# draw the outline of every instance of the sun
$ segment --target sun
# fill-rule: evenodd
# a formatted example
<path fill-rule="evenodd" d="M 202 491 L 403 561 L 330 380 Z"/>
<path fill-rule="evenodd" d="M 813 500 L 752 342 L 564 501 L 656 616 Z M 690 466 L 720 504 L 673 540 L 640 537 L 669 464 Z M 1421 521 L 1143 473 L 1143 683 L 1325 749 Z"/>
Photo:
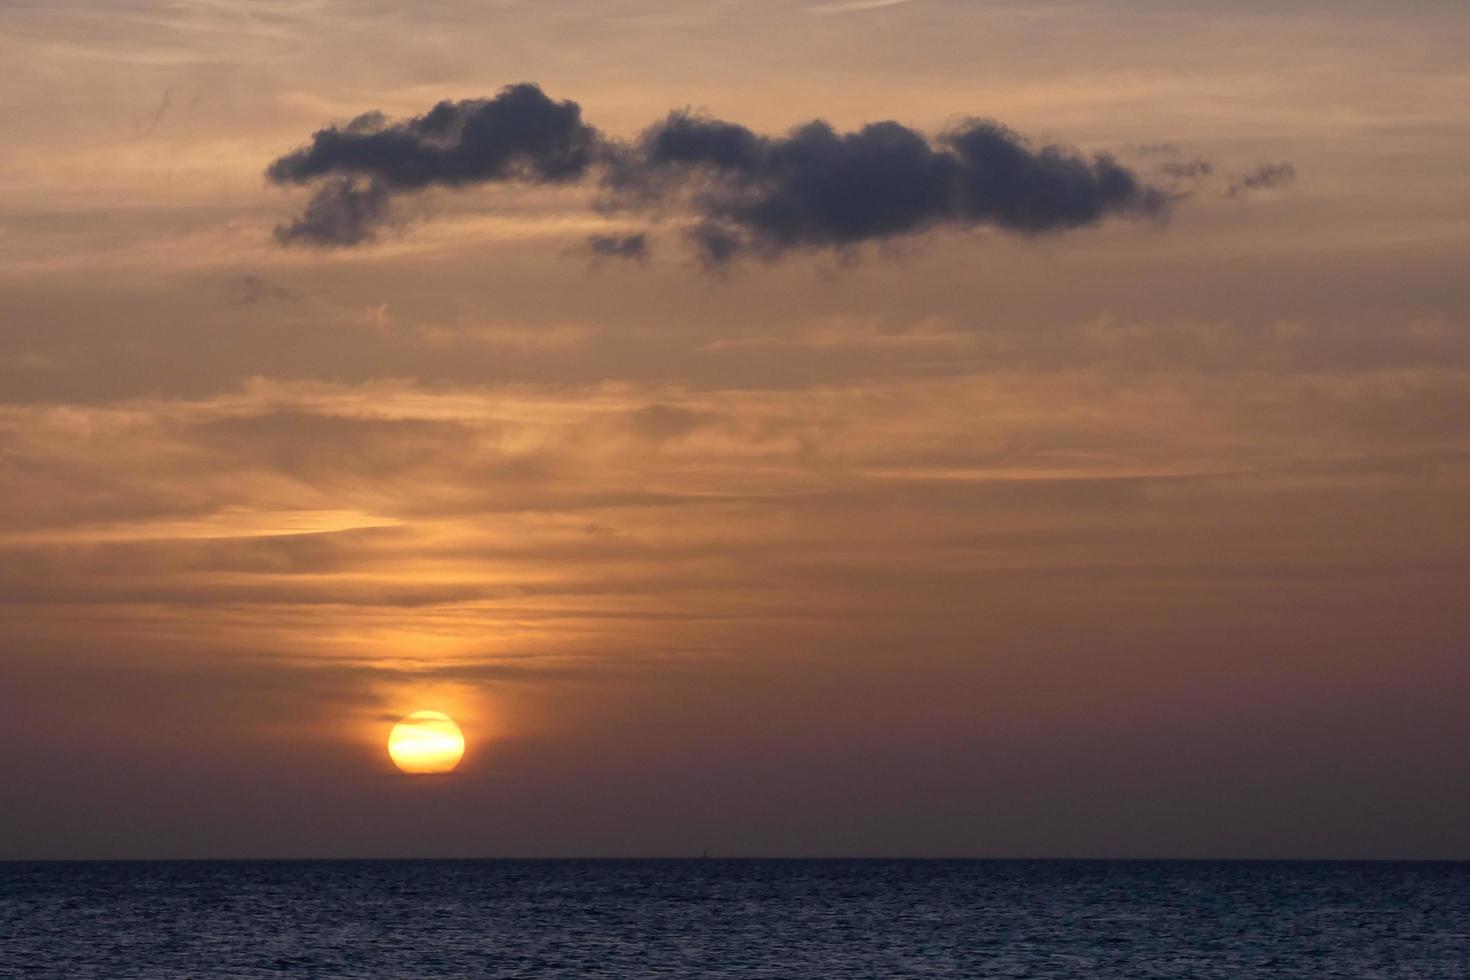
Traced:
<path fill-rule="evenodd" d="M 461 760 L 464 750 L 464 737 L 458 725 L 448 716 L 440 712 L 420 709 L 405 717 L 394 726 L 388 740 L 388 752 L 395 765 L 405 773 L 416 774 L 446 773 L 452 771 Z"/>

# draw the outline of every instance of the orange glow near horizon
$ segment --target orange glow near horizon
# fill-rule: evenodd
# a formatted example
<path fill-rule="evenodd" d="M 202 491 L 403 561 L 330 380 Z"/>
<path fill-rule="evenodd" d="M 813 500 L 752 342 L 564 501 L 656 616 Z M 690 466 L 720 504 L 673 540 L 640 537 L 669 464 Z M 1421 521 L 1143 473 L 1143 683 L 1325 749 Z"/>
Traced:
<path fill-rule="evenodd" d="M 447 715 L 433 710 L 421 710 L 408 715 L 395 725 L 388 739 L 388 752 L 393 762 L 401 771 L 411 774 L 430 774 L 451 772 L 459 763 L 464 753 L 464 739 L 460 727 Z"/>

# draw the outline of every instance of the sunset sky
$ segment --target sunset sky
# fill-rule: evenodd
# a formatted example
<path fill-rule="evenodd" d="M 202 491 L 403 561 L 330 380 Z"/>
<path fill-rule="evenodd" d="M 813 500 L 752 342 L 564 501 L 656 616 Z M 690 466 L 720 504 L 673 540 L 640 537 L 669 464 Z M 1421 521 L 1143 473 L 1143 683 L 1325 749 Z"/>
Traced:
<path fill-rule="evenodd" d="M 0 857 L 850 855 L 1470 858 L 1470 13 L 1463 0 L 1040 0 L 424 0 L 0 0 Z M 398 774 L 385 751 L 394 721 L 423 709 L 446 712 L 464 729 L 465 760 L 448 776 Z"/>

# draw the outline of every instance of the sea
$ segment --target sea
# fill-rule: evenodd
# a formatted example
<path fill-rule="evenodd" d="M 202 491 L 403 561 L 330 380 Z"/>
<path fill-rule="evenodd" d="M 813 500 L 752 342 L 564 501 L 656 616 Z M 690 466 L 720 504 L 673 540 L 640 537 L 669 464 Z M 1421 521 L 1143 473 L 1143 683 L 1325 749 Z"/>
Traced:
<path fill-rule="evenodd" d="M 841 860 L 698 860 L 62 862 L 0 864 L 0 976 L 76 978 L 636 978 L 1169 978 L 1175 980 L 1470 978 L 1470 863 Z"/>

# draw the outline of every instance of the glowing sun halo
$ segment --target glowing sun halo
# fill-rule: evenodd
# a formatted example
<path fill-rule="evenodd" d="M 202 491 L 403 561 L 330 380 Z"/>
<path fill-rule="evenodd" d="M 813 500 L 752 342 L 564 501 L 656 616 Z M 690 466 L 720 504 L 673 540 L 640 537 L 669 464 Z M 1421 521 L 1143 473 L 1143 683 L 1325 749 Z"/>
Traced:
<path fill-rule="evenodd" d="M 388 740 L 388 752 L 395 765 L 405 773 L 418 774 L 445 773 L 454 769 L 460 761 L 464 751 L 464 737 L 458 725 L 448 716 L 437 711 L 421 710 L 408 715 L 394 726 Z"/>

